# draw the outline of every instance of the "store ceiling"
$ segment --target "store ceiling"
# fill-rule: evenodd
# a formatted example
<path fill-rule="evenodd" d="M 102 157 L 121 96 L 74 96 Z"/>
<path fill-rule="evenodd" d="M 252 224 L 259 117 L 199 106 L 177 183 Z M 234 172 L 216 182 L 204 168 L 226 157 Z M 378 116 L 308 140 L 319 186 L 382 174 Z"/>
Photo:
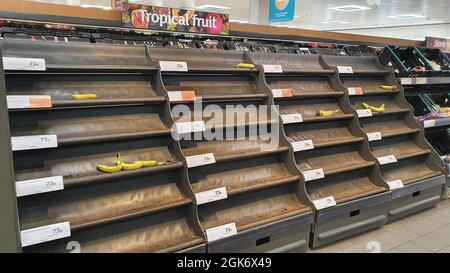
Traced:
<path fill-rule="evenodd" d="M 450 0 L 296 0 L 296 18 L 290 22 L 273 24 L 278 26 L 292 27 L 317 30 L 327 30 L 331 31 L 336 30 L 342 31 L 358 29 L 400 26 L 433 25 L 450 23 Z M 132 2 L 165 6 L 172 7 L 196 7 L 208 5 L 215 5 L 229 8 L 230 9 L 214 10 L 231 14 L 231 20 L 239 22 L 248 22 L 250 17 L 250 0 L 236 0 L 228 1 L 206 0 L 129 0 Z M 109 6 L 111 0 L 33 0 L 35 1 L 76 5 L 84 5 L 88 4 L 102 6 Z M 340 7 L 349 5 L 362 7 L 362 10 L 348 11 L 342 11 L 334 9 Z"/>

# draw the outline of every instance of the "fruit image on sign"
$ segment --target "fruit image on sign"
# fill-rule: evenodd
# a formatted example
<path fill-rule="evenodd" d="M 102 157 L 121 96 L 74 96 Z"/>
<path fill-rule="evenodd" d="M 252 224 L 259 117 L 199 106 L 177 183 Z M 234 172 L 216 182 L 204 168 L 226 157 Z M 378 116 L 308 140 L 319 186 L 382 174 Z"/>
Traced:
<path fill-rule="evenodd" d="M 149 23 L 141 10 L 133 10 L 131 14 L 132 22 L 133 26 L 137 28 L 148 28 Z"/>

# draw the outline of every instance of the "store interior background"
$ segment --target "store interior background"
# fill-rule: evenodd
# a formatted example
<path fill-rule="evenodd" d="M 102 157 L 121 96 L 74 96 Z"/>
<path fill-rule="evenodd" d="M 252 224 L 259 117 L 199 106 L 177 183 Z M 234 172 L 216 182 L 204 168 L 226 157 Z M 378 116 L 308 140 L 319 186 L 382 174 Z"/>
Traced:
<path fill-rule="evenodd" d="M 413 0 L 409 1 L 399 0 L 296 0 L 296 9 L 294 21 L 271 24 L 275 26 L 346 33 L 416 40 L 424 40 L 425 36 L 441 37 L 450 39 L 450 0 Z M 261 0 L 233 0 L 229 1 L 207 0 L 129 0 L 130 3 L 172 7 L 202 9 L 230 14 L 232 23 L 245 23 L 264 24 L 258 17 L 258 9 L 261 10 L 260 5 Z M 32 0 L 32 1 L 103 9 L 107 10 L 111 8 L 111 0 Z"/>

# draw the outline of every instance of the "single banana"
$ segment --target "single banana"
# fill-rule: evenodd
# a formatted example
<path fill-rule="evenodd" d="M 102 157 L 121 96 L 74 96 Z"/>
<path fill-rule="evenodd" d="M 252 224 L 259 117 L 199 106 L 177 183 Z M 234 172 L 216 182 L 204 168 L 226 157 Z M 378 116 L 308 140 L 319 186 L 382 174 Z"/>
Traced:
<path fill-rule="evenodd" d="M 341 110 L 320 110 L 319 112 L 319 116 L 332 116 L 338 113 Z"/>
<path fill-rule="evenodd" d="M 235 67 L 240 68 L 254 69 L 255 67 L 255 65 L 253 64 L 241 63 L 239 64 Z"/>
<path fill-rule="evenodd" d="M 72 99 L 77 100 L 94 100 L 98 98 L 99 97 L 95 94 L 71 94 Z"/>
<path fill-rule="evenodd" d="M 370 105 L 366 103 L 362 103 L 363 108 L 368 109 L 369 109 L 373 112 L 381 113 L 386 111 L 385 106 L 385 104 L 383 104 L 379 107 L 375 107 Z"/>
<path fill-rule="evenodd" d="M 147 167 L 156 166 L 158 165 L 158 162 L 154 160 L 151 160 L 147 161 L 137 161 L 134 163 L 142 163 L 143 167 Z"/>
<path fill-rule="evenodd" d="M 141 162 L 134 162 L 133 164 L 123 163 L 122 166 L 122 170 L 130 171 L 133 170 L 137 170 L 143 167 L 143 163 Z"/>
<path fill-rule="evenodd" d="M 382 89 L 386 90 L 390 90 L 392 91 L 397 90 L 397 86 L 391 85 L 380 85 L 379 87 Z"/>
<path fill-rule="evenodd" d="M 97 169 L 102 172 L 109 173 L 115 173 L 121 171 L 123 166 L 121 165 L 111 166 L 101 165 L 97 165 Z"/>

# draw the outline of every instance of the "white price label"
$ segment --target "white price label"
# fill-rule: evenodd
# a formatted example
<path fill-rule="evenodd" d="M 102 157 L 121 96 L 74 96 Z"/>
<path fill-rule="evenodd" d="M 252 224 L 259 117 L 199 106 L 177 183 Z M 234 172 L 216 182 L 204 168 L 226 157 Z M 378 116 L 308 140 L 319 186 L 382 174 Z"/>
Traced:
<path fill-rule="evenodd" d="M 71 236 L 70 223 L 68 222 L 61 222 L 63 223 L 54 224 L 35 228 L 21 231 L 21 239 L 22 247 L 24 247 L 38 244 L 63 238 L 69 237 Z"/>
<path fill-rule="evenodd" d="M 313 199 L 313 203 L 317 210 L 319 210 L 331 207 L 336 206 L 336 202 L 333 196 L 330 196 L 325 198 L 314 200 Z"/>
<path fill-rule="evenodd" d="M 206 130 L 206 127 L 204 121 L 197 121 L 193 122 L 185 122 L 175 123 L 179 134 L 184 134 L 189 133 L 202 132 Z"/>
<path fill-rule="evenodd" d="M 359 118 L 366 117 L 372 117 L 373 115 L 372 111 L 369 109 L 359 109 L 358 111 L 357 109 L 357 114 Z"/>
<path fill-rule="evenodd" d="M 237 228 L 235 223 L 231 223 L 208 229 L 206 229 L 206 233 L 208 241 L 208 242 L 212 242 L 218 240 L 238 234 L 237 233 Z"/>
<path fill-rule="evenodd" d="M 305 141 L 300 141 L 291 143 L 292 146 L 295 153 L 296 152 L 301 151 L 310 150 L 314 149 L 314 145 L 312 140 L 307 140 Z"/>
<path fill-rule="evenodd" d="M 36 108 L 51 108 L 52 106 L 51 97 L 47 95 L 43 95 L 23 96 L 22 96 L 11 95 L 7 96 L 7 103 L 8 109 L 15 109 Z"/>
<path fill-rule="evenodd" d="M 17 197 L 19 197 L 37 194 L 56 191 L 63 190 L 64 188 L 63 176 L 55 176 L 53 177 L 49 177 L 29 180 L 21 181 L 16 181 L 16 189 Z"/>
<path fill-rule="evenodd" d="M 437 120 L 424 120 L 423 123 L 424 128 L 426 128 L 435 127 L 436 121 Z"/>
<path fill-rule="evenodd" d="M 397 160 L 395 156 L 396 155 L 388 155 L 390 156 L 385 156 L 377 158 L 378 161 L 380 165 L 384 165 L 394 163 L 398 162 L 397 161 Z"/>
<path fill-rule="evenodd" d="M 283 73 L 282 65 L 270 65 L 264 64 L 263 67 L 265 73 Z"/>
<path fill-rule="evenodd" d="M 400 80 L 402 85 L 412 85 L 413 81 L 412 80 L 414 79 L 410 78 L 401 78 Z"/>
<path fill-rule="evenodd" d="M 188 67 L 187 62 L 166 61 L 160 61 L 159 63 L 161 71 L 169 71 L 182 72 L 186 72 L 188 71 Z"/>
<path fill-rule="evenodd" d="M 349 95 L 352 96 L 360 96 L 364 94 L 362 87 L 349 87 L 348 90 Z"/>
<path fill-rule="evenodd" d="M 199 205 L 216 201 L 226 199 L 228 198 L 227 193 L 226 187 L 223 187 L 215 189 L 201 192 L 195 194 L 197 205 Z"/>
<path fill-rule="evenodd" d="M 381 132 L 374 132 L 372 133 L 367 133 L 368 138 L 369 142 L 381 140 L 382 138 Z"/>
<path fill-rule="evenodd" d="M 311 181 L 321 179 L 325 177 L 323 169 L 318 169 L 314 170 L 306 171 L 302 172 L 302 173 L 305 179 L 305 181 Z"/>
<path fill-rule="evenodd" d="M 23 58 L 7 57 L 3 57 L 3 66 L 5 70 L 14 70 L 35 71 L 45 71 L 46 67 L 45 60 L 41 58 Z"/>
<path fill-rule="evenodd" d="M 195 91 L 172 91 L 168 92 L 169 101 L 172 102 L 192 101 L 195 101 L 196 97 Z"/>
<path fill-rule="evenodd" d="M 284 125 L 285 124 L 302 123 L 303 121 L 302 115 L 300 114 L 287 114 L 285 115 L 281 115 L 281 117 Z"/>
<path fill-rule="evenodd" d="M 341 74 L 353 74 L 354 72 L 353 73 L 353 68 L 350 66 L 337 66 L 338 72 Z"/>
<path fill-rule="evenodd" d="M 293 95 L 292 89 L 273 89 L 271 90 L 274 98 L 292 97 Z"/>
<path fill-rule="evenodd" d="M 207 165 L 216 163 L 216 161 L 214 155 L 215 154 L 210 153 L 208 154 L 204 154 L 193 156 L 186 157 L 188 168 L 190 168 Z"/>
<path fill-rule="evenodd" d="M 38 149 L 54 148 L 58 147 L 57 140 L 57 135 L 38 135 L 34 136 L 23 136 L 13 137 L 11 138 L 12 150 L 15 151 L 31 150 Z"/>
<path fill-rule="evenodd" d="M 419 78 L 415 78 L 415 84 L 419 85 L 423 84 L 427 84 L 427 78 L 421 77 L 417 77 Z"/>
<path fill-rule="evenodd" d="M 388 185 L 391 191 L 392 190 L 399 189 L 404 187 L 404 185 L 402 181 L 403 180 L 393 180 L 395 181 L 391 181 L 387 182 Z"/>
<path fill-rule="evenodd" d="M 305 51 L 309 51 L 309 48 L 299 48 L 299 50 Z"/>

